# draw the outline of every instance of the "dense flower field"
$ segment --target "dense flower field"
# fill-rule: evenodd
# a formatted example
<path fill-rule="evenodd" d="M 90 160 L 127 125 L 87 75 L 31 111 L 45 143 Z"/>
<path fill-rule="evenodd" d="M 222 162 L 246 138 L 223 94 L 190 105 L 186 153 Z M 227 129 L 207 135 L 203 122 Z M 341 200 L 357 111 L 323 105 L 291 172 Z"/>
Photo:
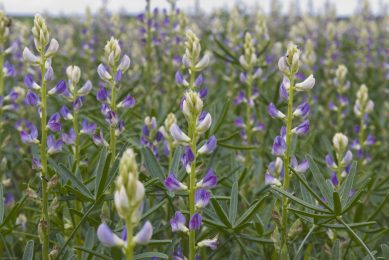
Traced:
<path fill-rule="evenodd" d="M 109 13 L 104 5 L 96 15 L 87 10 L 82 17 L 57 18 L 38 14 L 34 17 L 14 18 L 0 12 L 0 124 L 0 259 L 11 259 L 356 259 L 389 259 L 389 204 L 389 17 L 384 7 L 374 16 L 366 0 L 351 17 L 339 18 L 330 4 L 317 15 L 297 13 L 293 8 L 284 15 L 279 11 L 281 2 L 272 1 L 271 12 L 266 14 L 255 8 L 236 7 L 228 11 L 185 14 L 170 0 L 164 9 L 152 9 L 149 1 L 145 1 L 145 12 L 132 17 Z"/>

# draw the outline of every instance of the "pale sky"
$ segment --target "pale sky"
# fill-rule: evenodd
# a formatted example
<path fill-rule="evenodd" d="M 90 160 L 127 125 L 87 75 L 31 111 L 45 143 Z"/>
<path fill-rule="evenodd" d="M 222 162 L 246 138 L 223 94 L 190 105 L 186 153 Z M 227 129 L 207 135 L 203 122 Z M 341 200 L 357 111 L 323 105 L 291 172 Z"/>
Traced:
<path fill-rule="evenodd" d="M 92 12 L 98 10 L 102 3 L 102 0 L 0 0 L 0 5 L 2 5 L 7 13 L 16 15 L 27 14 L 34 14 L 38 12 L 48 12 L 51 14 L 82 14 L 85 10 L 86 6 L 90 6 Z M 270 1 L 272 0 L 198 0 L 202 9 L 205 10 L 211 10 L 219 8 L 230 8 L 237 2 L 242 2 L 250 6 L 250 5 L 259 4 L 265 11 L 269 11 Z M 114 12 L 126 10 L 127 13 L 139 13 L 143 11 L 145 6 L 145 0 L 108 0 L 108 6 L 110 11 Z M 338 15 L 348 15 L 354 12 L 358 4 L 362 0 L 331 0 L 329 1 L 336 4 Z M 177 5 L 179 8 L 185 11 L 191 10 L 194 6 L 195 0 L 178 0 Z M 379 9 L 380 3 L 388 5 L 389 4 L 389 0 L 370 0 L 370 2 L 373 12 L 377 12 Z M 151 0 L 152 7 L 168 7 L 169 5 L 166 0 Z M 324 5 L 325 0 L 313 0 L 315 10 L 317 10 Z M 284 11 L 288 9 L 291 2 L 295 2 L 297 0 L 281 0 Z M 302 11 L 306 9 L 308 0 L 299 0 Z"/>

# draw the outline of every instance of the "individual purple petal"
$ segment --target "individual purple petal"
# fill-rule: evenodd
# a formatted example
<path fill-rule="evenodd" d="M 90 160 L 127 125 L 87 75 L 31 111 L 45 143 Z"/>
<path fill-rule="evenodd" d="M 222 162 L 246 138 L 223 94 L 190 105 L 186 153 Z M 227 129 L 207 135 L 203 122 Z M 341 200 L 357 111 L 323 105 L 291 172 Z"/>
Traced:
<path fill-rule="evenodd" d="M 128 108 L 132 108 L 135 104 L 135 100 L 131 95 L 127 95 L 125 99 L 120 102 L 117 106 L 117 107 Z"/>
<path fill-rule="evenodd" d="M 175 141 L 179 142 L 180 143 L 185 143 L 183 144 L 190 142 L 191 139 L 181 130 L 177 124 L 173 124 L 171 128 L 170 129 L 170 133 Z"/>
<path fill-rule="evenodd" d="M 217 145 L 217 141 L 215 136 L 213 134 L 202 147 L 198 150 L 198 154 L 209 154 L 213 152 L 216 149 Z"/>
<path fill-rule="evenodd" d="M 280 136 L 276 136 L 274 140 L 272 150 L 272 154 L 276 156 L 283 156 L 285 154 L 287 147 L 285 140 Z"/>
<path fill-rule="evenodd" d="M 304 102 L 300 105 L 299 105 L 293 113 L 294 116 L 299 116 L 303 118 L 304 118 L 309 114 L 310 108 L 309 104 L 308 102 Z"/>
<path fill-rule="evenodd" d="M 61 131 L 60 114 L 58 113 L 54 113 L 50 118 L 48 121 L 47 126 L 47 128 L 51 130 L 53 132 L 57 132 Z"/>
<path fill-rule="evenodd" d="M 266 185 L 270 185 L 281 186 L 282 184 L 277 178 L 267 173 L 265 175 L 265 183 Z"/>
<path fill-rule="evenodd" d="M 67 105 L 66 107 L 65 105 L 61 107 L 60 112 L 61 116 L 66 120 L 71 120 L 73 119 L 73 115 L 71 114 L 69 108 L 68 110 Z"/>
<path fill-rule="evenodd" d="M 63 141 L 60 139 L 56 140 L 53 135 L 49 135 L 47 139 L 47 152 L 48 154 L 52 154 L 60 152 L 62 149 Z"/>
<path fill-rule="evenodd" d="M 184 167 L 186 168 L 187 172 L 189 172 L 191 167 L 191 164 L 194 160 L 194 155 L 192 150 L 190 146 L 186 146 L 184 149 L 184 152 L 182 156 L 181 157 L 181 161 Z"/>
<path fill-rule="evenodd" d="M 126 242 L 121 239 L 115 234 L 112 231 L 104 221 L 102 224 L 100 224 L 97 230 L 97 236 L 101 243 L 102 243 L 106 246 L 111 247 L 120 246 L 124 246 Z"/>
<path fill-rule="evenodd" d="M 201 228 L 202 222 L 202 218 L 200 214 L 201 213 L 195 212 L 197 213 L 194 213 L 189 222 L 189 229 L 192 230 L 199 230 Z"/>
<path fill-rule="evenodd" d="M 148 221 L 147 220 L 139 232 L 134 236 L 133 240 L 135 243 L 136 244 L 142 245 L 146 245 L 150 240 L 152 236 L 153 232 L 153 228 L 150 222 Z"/>
<path fill-rule="evenodd" d="M 212 239 L 205 239 L 197 243 L 197 247 L 208 247 L 212 249 L 212 250 L 216 250 L 218 246 L 218 236 L 216 236 Z"/>
<path fill-rule="evenodd" d="M 242 102 L 246 102 L 245 92 L 244 94 L 244 92 L 240 90 L 234 100 L 234 104 L 237 105 L 241 104 Z"/>
<path fill-rule="evenodd" d="M 273 118 L 281 118 L 281 119 L 285 118 L 285 114 L 284 114 L 276 108 L 274 104 L 272 103 L 271 102 L 268 106 L 268 111 L 269 115 Z"/>
<path fill-rule="evenodd" d="M 243 118 L 239 117 L 237 117 L 234 121 L 234 125 L 239 128 L 245 128 L 245 124 Z"/>
<path fill-rule="evenodd" d="M 26 103 L 29 105 L 34 106 L 38 106 L 38 105 L 40 102 L 39 97 L 32 91 L 28 90 L 27 94 L 26 95 Z"/>
<path fill-rule="evenodd" d="M 310 121 L 306 120 L 305 121 L 301 123 L 301 124 L 296 127 L 292 129 L 292 133 L 294 133 L 300 136 L 305 135 L 308 133 L 310 126 L 309 122 Z"/>
<path fill-rule="evenodd" d="M 112 77 L 103 64 L 101 64 L 99 65 L 97 70 L 98 74 L 102 80 L 107 81 L 111 80 L 112 78 Z"/>
<path fill-rule="evenodd" d="M 122 78 L 122 74 L 123 74 L 121 70 L 118 70 L 115 76 L 115 82 L 121 82 Z"/>
<path fill-rule="evenodd" d="M 101 87 L 96 94 L 96 98 L 99 102 L 104 103 L 106 103 L 108 99 L 108 94 L 106 88 L 102 87 Z"/>
<path fill-rule="evenodd" d="M 212 169 L 209 169 L 203 179 L 200 180 L 196 185 L 196 187 L 201 188 L 205 188 L 209 189 L 214 188 L 217 184 L 217 177 Z"/>
<path fill-rule="evenodd" d="M 72 127 L 69 131 L 69 133 L 62 133 L 62 140 L 65 144 L 70 145 L 74 144 L 76 140 L 76 134 L 74 129 Z"/>
<path fill-rule="evenodd" d="M 85 118 L 82 122 L 82 128 L 80 132 L 82 134 L 93 135 L 95 133 L 97 126 L 97 124 L 93 123 L 88 123 L 88 122 Z"/>
<path fill-rule="evenodd" d="M 186 224 L 186 220 L 184 215 L 179 211 L 176 211 L 174 216 L 171 220 L 170 218 L 170 223 L 172 230 L 172 232 L 188 232 L 188 229 L 185 224 Z"/>
<path fill-rule="evenodd" d="M 194 87 L 195 86 L 197 87 L 202 85 L 204 81 L 204 78 L 202 74 L 201 74 L 195 79 L 194 83 Z"/>
<path fill-rule="evenodd" d="M 205 87 L 201 89 L 199 93 L 201 99 L 205 99 L 207 97 L 208 93 L 208 88 Z"/>
<path fill-rule="evenodd" d="M 36 126 L 31 123 L 27 125 L 28 131 L 24 130 L 21 131 L 20 134 L 22 142 L 30 144 L 35 144 L 39 143 L 39 140 L 37 139 L 38 135 L 38 131 L 36 127 Z"/>
<path fill-rule="evenodd" d="M 351 151 L 349 149 L 345 154 L 341 162 L 342 165 L 348 165 L 352 160 L 353 156 Z"/>
<path fill-rule="evenodd" d="M 92 89 L 93 85 L 92 85 L 91 81 L 88 80 L 77 92 L 77 95 L 80 96 L 84 96 L 89 94 Z"/>
<path fill-rule="evenodd" d="M 187 188 L 187 186 L 182 183 L 178 180 L 174 174 L 175 173 L 170 173 L 166 179 L 164 181 L 165 186 L 168 190 L 173 191 L 186 190 Z"/>
<path fill-rule="evenodd" d="M 332 174 L 330 179 L 333 185 L 336 186 L 339 184 L 339 181 L 337 176 L 335 172 L 333 173 Z"/>
<path fill-rule="evenodd" d="M 79 111 L 83 105 L 84 99 L 86 97 L 82 96 L 78 96 L 80 97 L 77 97 L 75 101 L 74 101 L 72 105 L 73 109 L 73 111 Z"/>
<path fill-rule="evenodd" d="M 108 123 L 112 126 L 116 126 L 118 124 L 119 120 L 116 113 L 113 111 L 109 111 L 106 116 L 105 118 Z"/>
<path fill-rule="evenodd" d="M 211 196 L 209 192 L 206 190 L 202 188 L 201 189 L 197 189 L 195 192 L 195 207 L 198 208 L 204 208 L 209 202 Z"/>
<path fill-rule="evenodd" d="M 124 132 L 125 128 L 124 122 L 123 120 L 119 120 L 119 121 L 115 130 L 115 135 L 118 136 L 122 133 Z"/>
<path fill-rule="evenodd" d="M 49 91 L 48 92 L 49 95 L 53 95 L 62 94 L 66 89 L 67 88 L 66 83 L 64 80 L 62 80 L 58 82 L 56 86 Z"/>
<path fill-rule="evenodd" d="M 100 129 L 100 133 L 99 134 L 97 133 L 93 134 L 93 142 L 98 146 L 104 146 L 108 147 L 109 145 L 105 139 L 104 138 L 103 131 L 104 130 Z"/>

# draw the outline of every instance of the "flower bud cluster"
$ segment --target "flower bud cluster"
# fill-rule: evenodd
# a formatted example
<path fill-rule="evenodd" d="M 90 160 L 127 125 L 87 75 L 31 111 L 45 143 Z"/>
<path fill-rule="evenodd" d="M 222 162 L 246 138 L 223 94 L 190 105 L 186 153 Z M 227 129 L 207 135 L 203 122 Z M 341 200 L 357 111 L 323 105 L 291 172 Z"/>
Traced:
<path fill-rule="evenodd" d="M 115 183 L 114 203 L 119 216 L 121 218 L 125 221 L 126 226 L 130 225 L 134 227 L 138 225 L 142 215 L 143 209 L 143 201 L 145 194 L 145 189 L 143 185 L 139 180 L 139 172 L 136 160 L 136 155 L 132 149 L 127 149 L 123 154 L 120 160 L 119 167 L 119 174 Z M 97 231 L 97 235 L 100 241 L 105 245 L 111 247 L 121 247 L 125 253 L 128 245 L 143 245 L 148 243 L 152 237 L 153 229 L 150 222 L 147 220 L 138 233 L 134 236 L 131 235 L 132 241 L 126 241 L 129 236 L 124 229 L 124 231 L 121 239 L 115 234 L 113 232 L 105 222 L 100 225 Z"/>

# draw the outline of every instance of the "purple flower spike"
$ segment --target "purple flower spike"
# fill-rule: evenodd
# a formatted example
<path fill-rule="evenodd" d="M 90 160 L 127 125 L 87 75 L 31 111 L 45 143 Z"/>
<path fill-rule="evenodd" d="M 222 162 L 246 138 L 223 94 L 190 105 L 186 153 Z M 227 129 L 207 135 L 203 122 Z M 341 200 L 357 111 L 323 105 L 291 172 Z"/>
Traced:
<path fill-rule="evenodd" d="M 29 90 L 26 95 L 26 102 L 27 104 L 35 107 L 36 105 L 37 107 L 40 102 L 40 99 L 39 98 L 34 92 Z"/>
<path fill-rule="evenodd" d="M 284 114 L 276 108 L 274 104 L 272 103 L 271 102 L 268 106 L 268 111 L 269 115 L 273 118 L 281 118 L 281 119 L 285 118 L 285 114 Z"/>
<path fill-rule="evenodd" d="M 100 102 L 102 103 L 106 103 L 108 99 L 108 94 L 106 88 L 103 87 L 99 89 L 96 95 L 96 99 Z"/>
<path fill-rule="evenodd" d="M 296 127 L 292 129 L 292 133 L 294 133 L 300 136 L 306 135 L 308 133 L 310 125 L 308 120 L 305 120 L 305 121 L 301 123 L 301 124 Z"/>
<path fill-rule="evenodd" d="M 49 135 L 47 139 L 47 148 L 48 148 L 47 152 L 48 154 L 52 154 L 60 152 L 62 149 L 63 141 L 60 139 L 56 140 L 53 135 Z"/>
<path fill-rule="evenodd" d="M 280 136 L 276 136 L 274 140 L 272 150 L 272 154 L 276 156 L 283 156 L 285 154 L 287 147 L 285 140 Z"/>
<path fill-rule="evenodd" d="M 217 145 L 217 141 L 215 136 L 213 134 L 207 141 L 198 151 L 199 154 L 209 154 L 211 153 L 216 149 Z"/>
<path fill-rule="evenodd" d="M 62 140 L 65 144 L 70 145 L 74 144 L 76 139 L 76 134 L 74 129 L 72 127 L 69 131 L 69 133 L 62 133 Z"/>
<path fill-rule="evenodd" d="M 84 96 L 79 96 L 81 97 L 77 97 L 75 101 L 73 102 L 72 106 L 74 111 L 79 111 L 83 105 L 84 100 Z"/>
<path fill-rule="evenodd" d="M 37 139 L 38 135 L 38 132 L 36 126 L 31 123 L 32 124 L 28 124 L 28 130 L 30 131 L 26 131 L 24 130 L 20 132 L 20 135 L 22 142 L 30 144 L 35 144 L 39 143 L 39 140 Z"/>
<path fill-rule="evenodd" d="M 165 179 L 164 183 L 167 189 L 171 191 L 187 190 L 187 186 L 182 183 L 178 180 L 174 174 L 175 173 L 170 173 L 166 179 Z"/>
<path fill-rule="evenodd" d="M 71 120 L 73 119 L 73 115 L 71 114 L 69 108 L 68 110 L 67 106 L 62 106 L 60 110 L 60 113 L 62 117 L 66 120 Z"/>
<path fill-rule="evenodd" d="M 153 232 L 153 228 L 150 222 L 148 221 L 147 220 L 139 232 L 134 236 L 133 241 L 137 244 L 142 245 L 146 245 L 150 240 L 152 236 Z"/>
<path fill-rule="evenodd" d="M 203 179 L 199 181 L 196 185 L 196 187 L 201 188 L 208 188 L 206 189 L 214 188 L 217 184 L 217 177 L 212 169 L 209 169 Z"/>
<path fill-rule="evenodd" d="M 93 135 L 95 133 L 97 125 L 94 123 L 88 123 L 88 122 L 85 118 L 82 122 L 82 128 L 80 132 L 82 134 Z"/>
<path fill-rule="evenodd" d="M 64 80 L 62 80 L 58 82 L 57 85 L 48 92 L 49 95 L 53 95 L 62 94 L 66 89 L 67 88 L 66 83 Z"/>
<path fill-rule="evenodd" d="M 196 208 L 204 208 L 209 202 L 211 196 L 209 192 L 207 190 L 203 189 L 197 189 L 195 193 L 195 204 Z"/>
<path fill-rule="evenodd" d="M 97 236 L 101 243 L 108 247 L 123 246 L 125 245 L 125 242 L 121 239 L 115 234 L 112 231 L 109 227 L 104 221 L 103 223 L 99 225 L 97 232 Z"/>
<path fill-rule="evenodd" d="M 201 228 L 202 222 L 202 218 L 201 216 L 197 211 L 192 217 L 189 222 L 189 229 L 192 230 L 199 230 Z"/>
<path fill-rule="evenodd" d="M 58 113 L 54 113 L 50 118 L 48 121 L 47 126 L 47 128 L 51 130 L 53 132 L 57 132 L 61 131 L 60 114 Z"/>
<path fill-rule="evenodd" d="M 309 103 L 307 102 L 305 102 L 303 103 L 297 107 L 295 111 L 293 113 L 294 116 L 299 116 L 303 118 L 304 118 L 309 114 L 310 108 Z"/>
<path fill-rule="evenodd" d="M 127 95 L 125 99 L 118 104 L 117 107 L 127 108 L 131 108 L 134 107 L 135 103 L 135 99 L 130 95 Z"/>
<path fill-rule="evenodd" d="M 188 232 L 188 229 L 185 224 L 186 224 L 186 219 L 184 215 L 179 211 L 176 211 L 174 216 L 171 220 L 170 218 L 170 223 L 172 230 L 172 232 Z"/>

